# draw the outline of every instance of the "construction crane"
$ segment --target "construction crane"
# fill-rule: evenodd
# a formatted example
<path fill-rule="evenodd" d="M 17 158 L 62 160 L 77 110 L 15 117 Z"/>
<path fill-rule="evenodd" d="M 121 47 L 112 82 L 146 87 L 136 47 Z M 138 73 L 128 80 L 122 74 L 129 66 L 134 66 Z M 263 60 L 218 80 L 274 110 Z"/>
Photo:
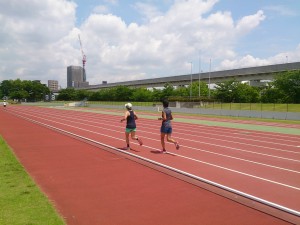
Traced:
<path fill-rule="evenodd" d="M 85 55 L 82 47 L 82 43 L 80 38 L 80 34 L 78 34 L 79 41 L 82 55 L 82 59 L 83 69 L 83 80 L 85 83 L 86 79 L 85 65 L 86 61 L 86 55 Z"/>

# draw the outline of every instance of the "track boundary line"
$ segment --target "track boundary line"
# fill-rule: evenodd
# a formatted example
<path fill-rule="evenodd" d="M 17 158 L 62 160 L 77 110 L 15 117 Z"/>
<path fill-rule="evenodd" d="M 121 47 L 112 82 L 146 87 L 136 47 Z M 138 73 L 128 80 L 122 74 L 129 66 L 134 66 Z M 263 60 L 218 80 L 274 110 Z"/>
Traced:
<path fill-rule="evenodd" d="M 244 159 L 235 157 L 213 152 L 199 148 L 197 149 L 193 147 L 181 145 L 184 147 L 195 151 L 207 152 L 206 153 L 234 159 L 251 163 L 276 169 L 296 173 L 300 173 L 299 171 L 292 170 L 279 167 L 262 163 L 257 162 Z M 298 190 L 299 188 L 294 187 L 289 185 L 287 185 L 267 179 L 259 177 L 249 174 L 237 171 L 230 169 L 212 164 L 200 160 L 194 159 L 183 155 L 175 154 L 174 152 L 173 156 L 174 155 L 194 161 L 220 168 L 226 169 L 226 170 L 239 173 L 248 176 L 256 178 L 262 180 L 270 182 L 284 186 L 293 188 Z M 76 128 L 80 130 L 82 130 L 96 134 L 99 134 L 103 136 L 113 138 L 118 140 L 122 140 L 121 139 L 97 132 L 88 130 L 59 122 L 54 122 L 60 124 Z M 299 162 L 300 162 L 299 160 L 295 160 L 276 156 L 271 156 L 277 158 L 294 161 Z M 144 145 L 146 148 L 155 149 L 149 146 Z M 53 121 L 52 120 L 43 118 L 42 119 L 49 121 Z M 32 117 L 41 118 L 35 115 Z M 97 126 L 91 125 L 87 125 L 90 126 L 95 127 Z M 101 129 L 108 130 L 110 129 L 104 128 Z M 150 140 L 154 140 L 155 139 L 147 138 Z M 78 122 L 79 124 L 83 124 L 84 123 Z M 26 115 L 23 111 L 21 114 L 25 114 Z M 61 120 L 65 120 L 67 119 L 63 119 Z M 152 132 L 148 132 L 146 133 L 150 133 Z M 246 150 L 242 150 L 240 151 L 244 151 Z M 238 151 L 238 149 L 235 150 Z M 191 141 L 193 140 L 188 140 Z M 261 154 L 263 153 L 258 153 Z M 270 156 L 272 155 L 267 155 Z"/>
<path fill-rule="evenodd" d="M 63 134 L 85 142 L 93 145 L 99 147 L 99 144 L 102 148 L 100 149 L 106 150 L 112 153 L 117 154 L 136 162 L 172 176 L 207 190 L 237 202 L 265 213 L 281 219 L 295 224 L 299 223 L 300 219 L 300 212 L 266 200 L 257 197 L 237 190 L 217 183 L 206 179 L 183 171 L 167 165 L 134 154 L 94 140 L 87 138 L 65 130 L 28 118 L 15 113 L 7 112 L 15 116 L 26 120 L 33 123 Z"/>
<path fill-rule="evenodd" d="M 264 153 L 257 152 L 249 150 L 245 150 L 238 148 L 227 146 L 220 145 L 216 144 L 209 143 L 201 141 L 201 142 L 196 141 L 188 139 L 184 139 L 190 141 L 197 143 L 202 143 L 215 146 L 229 149 L 233 151 L 240 151 L 249 153 L 254 154 L 267 156 L 269 157 L 282 159 L 296 162 L 300 162 L 299 160 L 277 156 Z M 267 148 L 276 151 L 287 152 L 296 154 L 300 154 L 299 152 L 289 151 L 284 150 L 280 149 L 266 147 L 260 146 L 256 146 L 262 148 Z M 141 131 L 146 133 L 150 133 L 152 132 L 146 131 Z M 32 116 L 37 117 L 35 112 L 33 112 L 33 113 L 35 114 Z M 175 136 L 175 137 L 179 139 L 183 139 L 184 138 L 182 138 Z M 85 124 L 82 122 L 76 122 L 80 124 Z M 97 127 L 94 125 L 87 125 L 89 126 L 93 126 Z M 61 119 L 64 120 L 68 120 L 65 118 Z M 49 120 L 50 122 L 50 119 L 43 119 L 45 120 Z M 110 129 L 104 128 L 102 128 L 108 130 Z M 253 145 L 251 146 L 255 146 L 257 145 Z M 25 114 L 24 111 L 23 114 Z M 54 117 L 53 115 L 52 117 Z"/>

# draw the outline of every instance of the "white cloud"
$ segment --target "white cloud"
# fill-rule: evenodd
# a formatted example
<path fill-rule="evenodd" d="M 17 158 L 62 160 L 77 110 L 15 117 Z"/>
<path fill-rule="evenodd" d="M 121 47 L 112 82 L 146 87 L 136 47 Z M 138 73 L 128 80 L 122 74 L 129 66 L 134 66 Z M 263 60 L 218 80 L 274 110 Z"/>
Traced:
<path fill-rule="evenodd" d="M 300 57 L 300 43 L 295 50 L 296 51 L 283 52 L 265 59 L 260 58 L 249 55 L 243 56 L 243 57 L 232 60 L 223 60 L 220 65 L 216 70 L 221 70 L 225 69 L 225 70 L 229 69 L 240 68 L 245 68 L 249 67 L 262 66 L 276 64 L 295 62 L 299 61 Z"/>
<path fill-rule="evenodd" d="M 157 9 L 158 8 L 150 4 L 139 2 L 135 4 L 134 7 L 139 13 L 145 16 L 147 20 L 151 20 L 151 19 L 161 15 L 162 13 Z"/>
<path fill-rule="evenodd" d="M 93 13 L 95 13 L 98 14 L 96 13 L 102 14 L 100 13 L 105 13 L 109 12 L 109 10 L 107 6 L 103 5 L 99 5 L 97 6 L 93 9 Z"/>
<path fill-rule="evenodd" d="M 252 15 L 246 15 L 236 22 L 232 17 L 231 12 L 224 11 L 212 12 L 218 0 L 176 0 L 167 12 L 161 12 L 153 5 L 138 3 L 134 6 L 146 16 L 143 24 L 132 23 L 127 25 L 122 18 L 112 14 L 104 14 L 109 10 L 102 6 L 96 7 L 91 15 L 77 28 L 75 24 L 75 16 L 76 4 L 66 0 L 25 0 L 19 1 L 15 0 L 5 1 L 0 1 L 0 33 L 2 40 L 0 44 L 0 80 L 21 78 L 34 80 L 39 79 L 45 83 L 50 79 L 57 79 L 64 88 L 66 84 L 66 71 L 68 65 L 81 65 L 81 54 L 78 37 L 80 33 L 84 51 L 87 57 L 86 69 L 87 73 L 87 80 L 92 84 L 97 84 L 105 80 L 111 82 L 184 74 L 189 73 L 191 61 L 198 57 L 199 49 L 203 59 L 214 58 L 214 62 L 222 60 L 219 68 L 227 68 L 256 65 L 271 62 L 280 61 L 281 54 L 266 59 L 262 59 L 250 55 L 242 56 L 235 52 L 235 44 L 242 35 L 246 35 L 261 24 L 266 17 L 261 9 Z M 281 53 L 289 55 L 289 59 L 300 58 L 299 47 L 293 52 Z M 118 4 L 117 0 L 109 2 L 113 4 Z"/>
<path fill-rule="evenodd" d="M 75 10 L 76 6 L 74 3 L 62 0 L 58 1 L 47 0 L 41 1 L 22 0 L 24 1 L 11 0 L 9 1 L 0 1 L 0 34 L 3 39 L 0 43 L 0 63 L 6 66 L 1 68 L 0 80 L 7 79 L 14 79 L 18 78 L 22 79 L 41 80 L 45 82 L 49 79 L 55 78 L 60 80 L 59 76 L 63 75 L 51 72 L 53 67 L 59 69 L 63 58 L 54 57 L 59 53 L 63 53 L 60 46 L 55 46 L 55 43 L 66 36 L 74 26 L 75 18 Z M 67 53 L 62 55 L 67 58 Z M 52 48 L 53 45 L 57 48 Z"/>
<path fill-rule="evenodd" d="M 248 32 L 252 30 L 260 24 L 265 18 L 264 12 L 261 10 L 259 10 L 256 14 L 243 17 L 241 20 L 239 20 L 236 26 L 237 32 L 244 35 L 248 33 Z"/>
<path fill-rule="evenodd" d="M 273 6 L 269 6 L 265 7 L 266 10 L 277 13 L 278 14 L 284 16 L 295 16 L 299 14 L 300 13 L 298 13 L 292 9 L 289 8 L 283 5 L 271 5 Z"/>

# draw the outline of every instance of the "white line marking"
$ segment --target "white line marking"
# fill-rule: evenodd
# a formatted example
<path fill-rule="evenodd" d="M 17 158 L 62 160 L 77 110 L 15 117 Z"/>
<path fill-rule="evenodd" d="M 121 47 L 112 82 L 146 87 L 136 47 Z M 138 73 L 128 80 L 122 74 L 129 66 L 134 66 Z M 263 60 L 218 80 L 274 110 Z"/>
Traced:
<path fill-rule="evenodd" d="M 292 214 L 298 216 L 300 216 L 300 212 L 283 206 L 272 202 L 267 201 L 263 199 L 257 197 L 237 190 L 206 179 L 183 171 L 155 161 L 142 157 L 129 152 L 123 151 L 111 146 L 105 144 L 76 134 L 56 127 L 31 119 L 24 117 L 25 116 L 15 115 L 17 116 L 25 119 L 26 120 L 54 129 L 82 139 L 90 141 L 90 142 L 98 144 L 115 150 L 132 156 L 140 159 L 154 164 L 171 170 L 176 172 L 190 177 L 217 187 L 234 193 L 242 196 L 256 201 L 278 209 Z M 300 188 L 295 188 L 298 189 Z"/>
<path fill-rule="evenodd" d="M 220 166 L 215 164 L 210 163 L 195 159 L 185 156 L 173 153 L 171 154 L 173 154 L 183 158 L 188 159 L 192 161 L 200 162 L 200 163 L 223 169 L 229 171 L 240 174 L 250 177 L 254 178 L 279 185 L 297 190 L 299 190 L 300 192 L 300 188 L 285 184 L 271 180 L 253 175 L 235 170 L 225 167 Z M 74 128 L 92 133 L 119 140 L 124 140 L 119 138 L 118 138 L 108 135 L 107 135 L 97 132 L 92 131 L 74 126 L 58 122 L 51 120 L 38 117 L 36 116 L 32 116 L 38 118 L 65 126 Z M 149 147 L 144 145 L 144 147 L 149 148 L 151 147 Z M 53 127 L 55 126 L 47 125 Z M 93 140 L 93 141 L 97 142 L 94 140 Z M 152 146 L 151 149 L 153 149 Z M 38 122 L 41 123 L 43 122 Z M 59 129 L 61 128 L 56 128 Z M 280 158 L 282 157 L 277 157 Z"/>

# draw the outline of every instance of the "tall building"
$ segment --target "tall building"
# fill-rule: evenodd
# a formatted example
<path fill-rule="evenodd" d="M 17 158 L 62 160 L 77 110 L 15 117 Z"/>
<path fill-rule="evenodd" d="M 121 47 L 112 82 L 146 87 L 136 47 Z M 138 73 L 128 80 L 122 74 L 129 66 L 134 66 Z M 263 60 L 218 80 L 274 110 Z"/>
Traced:
<path fill-rule="evenodd" d="M 80 66 L 68 66 L 67 69 L 67 87 L 72 87 L 76 88 L 83 87 L 88 87 L 89 85 L 88 81 L 87 83 L 86 80 L 85 73 L 84 69 Z"/>
<path fill-rule="evenodd" d="M 58 81 L 56 80 L 48 80 L 48 88 L 49 88 L 51 92 L 57 92 L 59 88 L 58 85 Z"/>

